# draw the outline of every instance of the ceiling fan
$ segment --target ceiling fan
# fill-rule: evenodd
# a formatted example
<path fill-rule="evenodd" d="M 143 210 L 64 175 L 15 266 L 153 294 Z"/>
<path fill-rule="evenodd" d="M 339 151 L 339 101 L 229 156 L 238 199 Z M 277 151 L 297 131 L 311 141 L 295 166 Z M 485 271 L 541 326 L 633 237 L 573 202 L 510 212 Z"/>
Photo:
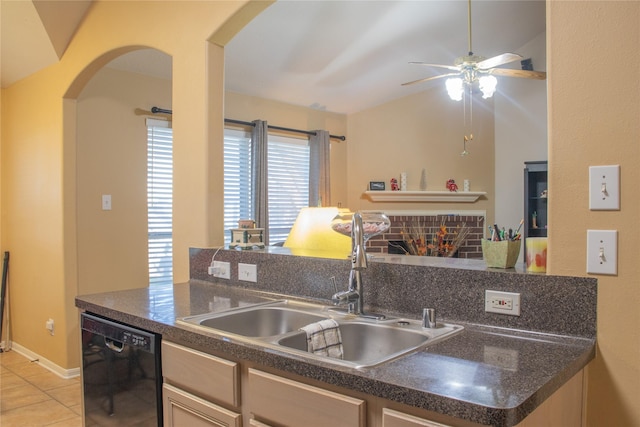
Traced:
<path fill-rule="evenodd" d="M 529 69 L 519 69 L 495 68 L 519 60 L 523 60 L 522 56 L 515 53 L 504 53 L 487 59 L 487 58 L 474 54 L 472 50 L 471 23 L 471 0 L 468 0 L 468 55 L 459 57 L 454 61 L 454 65 L 445 65 L 420 62 L 409 62 L 413 64 L 441 68 L 453 71 L 453 72 L 420 79 L 401 84 L 405 86 L 448 77 L 447 89 L 451 98 L 455 100 L 460 100 L 465 86 L 470 87 L 477 81 L 485 99 L 491 97 L 494 93 L 497 82 L 494 76 L 516 77 L 542 80 L 546 79 L 546 73 Z"/>

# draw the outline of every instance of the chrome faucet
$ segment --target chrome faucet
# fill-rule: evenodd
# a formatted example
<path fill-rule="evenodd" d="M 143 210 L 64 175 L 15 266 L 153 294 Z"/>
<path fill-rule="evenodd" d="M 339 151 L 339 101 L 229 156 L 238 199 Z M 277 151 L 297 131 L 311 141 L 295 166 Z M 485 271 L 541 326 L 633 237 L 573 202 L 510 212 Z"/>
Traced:
<path fill-rule="evenodd" d="M 346 291 L 337 292 L 332 296 L 332 300 L 335 305 L 346 304 L 348 313 L 360 316 L 368 317 L 380 319 L 385 317 L 382 315 L 368 315 L 364 313 L 362 270 L 368 268 L 367 257 L 365 249 L 364 230 L 361 213 L 355 212 L 352 217 L 351 233 L 352 243 L 351 267 L 348 288 Z"/>

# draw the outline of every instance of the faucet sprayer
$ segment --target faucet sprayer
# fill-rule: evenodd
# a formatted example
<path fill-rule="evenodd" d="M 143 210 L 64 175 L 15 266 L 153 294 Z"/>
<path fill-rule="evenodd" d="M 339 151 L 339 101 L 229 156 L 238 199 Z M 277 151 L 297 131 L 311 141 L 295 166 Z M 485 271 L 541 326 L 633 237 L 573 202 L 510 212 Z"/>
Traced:
<path fill-rule="evenodd" d="M 368 267 L 365 245 L 364 229 L 363 225 L 362 216 L 358 211 L 352 215 L 351 232 L 352 244 L 351 267 L 348 289 L 347 291 L 337 292 L 332 296 L 332 300 L 335 305 L 346 303 L 348 312 L 356 315 L 378 319 L 383 319 L 384 315 L 368 315 L 364 313 L 364 307 L 362 281 L 362 271 Z"/>

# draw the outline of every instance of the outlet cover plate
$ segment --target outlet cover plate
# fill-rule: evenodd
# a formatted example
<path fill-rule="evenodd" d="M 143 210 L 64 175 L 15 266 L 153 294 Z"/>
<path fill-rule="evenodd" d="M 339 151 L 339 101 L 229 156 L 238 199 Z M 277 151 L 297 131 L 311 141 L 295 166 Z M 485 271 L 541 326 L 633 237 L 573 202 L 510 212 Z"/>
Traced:
<path fill-rule="evenodd" d="M 509 315 L 516 316 L 520 316 L 520 294 L 518 293 L 505 292 L 501 291 L 485 290 L 485 312 L 489 312 Z"/>
<path fill-rule="evenodd" d="M 219 261 L 213 261 L 213 267 L 210 271 L 210 275 L 211 273 L 215 278 L 230 279 L 230 270 L 231 270 L 229 262 Z"/>

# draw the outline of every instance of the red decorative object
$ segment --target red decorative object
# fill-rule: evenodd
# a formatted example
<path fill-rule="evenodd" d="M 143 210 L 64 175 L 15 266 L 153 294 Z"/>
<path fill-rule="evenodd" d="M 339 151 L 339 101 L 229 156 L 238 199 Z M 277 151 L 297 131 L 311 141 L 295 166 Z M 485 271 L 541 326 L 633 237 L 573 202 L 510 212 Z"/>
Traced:
<path fill-rule="evenodd" d="M 397 179 L 395 178 L 390 179 L 391 191 L 398 191 L 400 190 Z"/>
<path fill-rule="evenodd" d="M 446 186 L 449 190 L 451 192 L 456 192 L 458 191 L 458 187 L 454 179 L 449 179 L 446 184 Z"/>

